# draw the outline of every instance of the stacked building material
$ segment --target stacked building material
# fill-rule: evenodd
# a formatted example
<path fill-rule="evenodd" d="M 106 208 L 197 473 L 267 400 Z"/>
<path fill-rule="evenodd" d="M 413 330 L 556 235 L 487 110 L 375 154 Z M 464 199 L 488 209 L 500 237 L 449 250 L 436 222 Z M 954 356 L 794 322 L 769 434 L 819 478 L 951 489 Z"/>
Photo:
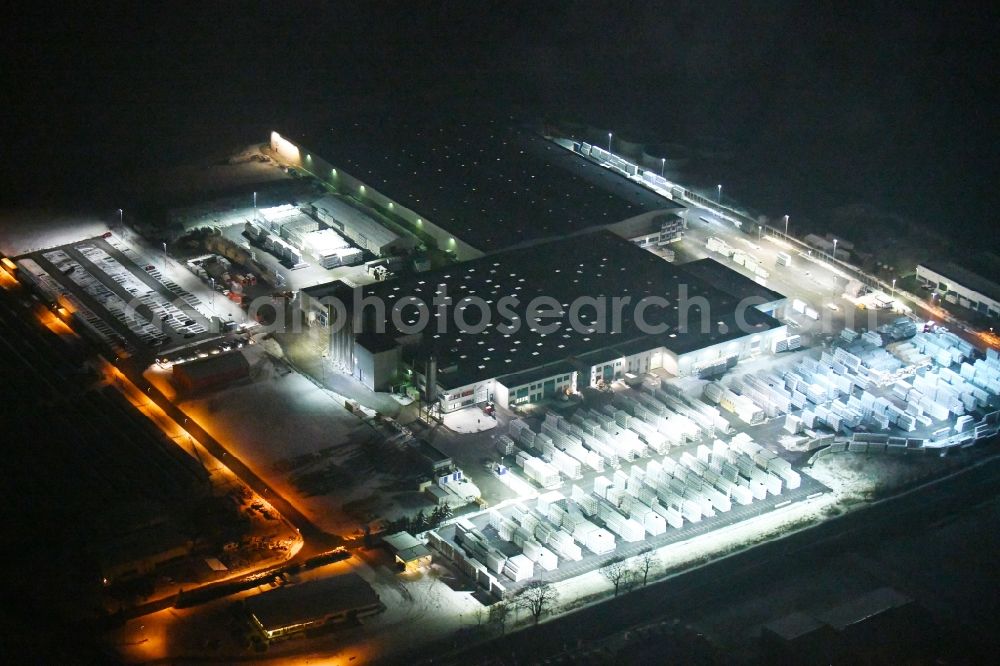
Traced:
<path fill-rule="evenodd" d="M 519 441 L 521 437 L 522 432 L 527 431 L 531 432 L 529 424 L 521 419 L 512 419 L 509 424 L 509 434 L 514 441 Z M 549 417 L 547 417 L 546 422 L 550 421 Z"/>
<path fill-rule="evenodd" d="M 562 493 L 555 491 L 551 491 L 538 495 L 536 502 L 536 508 L 544 515 L 548 515 L 550 506 L 565 499 Z"/>
<path fill-rule="evenodd" d="M 570 479 L 576 479 L 582 477 L 582 467 L 581 462 L 568 454 L 557 449 L 550 448 L 551 463 L 559 473 Z"/>
<path fill-rule="evenodd" d="M 558 566 L 558 558 L 554 553 L 537 542 L 538 541 L 530 540 L 524 543 L 523 550 L 524 555 L 543 569 L 547 571 L 554 571 Z"/>
<path fill-rule="evenodd" d="M 518 452 L 515 457 L 516 463 L 524 469 L 525 476 L 539 485 L 544 488 L 553 488 L 558 487 L 561 483 L 559 472 L 555 467 L 541 459 L 524 452 Z"/>
<path fill-rule="evenodd" d="M 756 425 L 765 421 L 765 413 L 750 399 L 744 396 L 738 395 L 731 390 L 725 389 L 720 399 L 720 406 L 727 410 L 735 414 L 746 423 L 750 425 Z"/>
<path fill-rule="evenodd" d="M 502 456 L 513 455 L 516 449 L 514 441 L 508 435 L 500 435 L 496 440 L 497 452 Z"/>
<path fill-rule="evenodd" d="M 468 556 L 486 565 L 489 570 L 497 574 L 502 573 L 507 559 L 505 555 L 489 544 L 484 535 L 467 520 L 461 520 L 456 523 L 456 541 Z"/>
<path fill-rule="evenodd" d="M 608 531 L 601 529 L 596 525 L 588 521 L 582 521 L 574 530 L 573 537 L 594 554 L 599 555 L 603 555 L 614 551 L 616 544 L 614 536 Z"/>
<path fill-rule="evenodd" d="M 660 432 L 655 428 L 641 419 L 631 418 L 629 429 L 644 443 L 658 453 L 665 453 L 670 447 L 668 435 Z"/>
<path fill-rule="evenodd" d="M 870 344 L 878 347 L 882 347 L 884 343 L 881 335 L 874 331 L 867 331 L 862 335 L 862 339 L 866 342 Z"/>
<path fill-rule="evenodd" d="M 523 554 L 519 554 L 507 559 L 501 572 L 516 582 L 527 580 L 533 577 L 534 573 L 534 563 Z"/>

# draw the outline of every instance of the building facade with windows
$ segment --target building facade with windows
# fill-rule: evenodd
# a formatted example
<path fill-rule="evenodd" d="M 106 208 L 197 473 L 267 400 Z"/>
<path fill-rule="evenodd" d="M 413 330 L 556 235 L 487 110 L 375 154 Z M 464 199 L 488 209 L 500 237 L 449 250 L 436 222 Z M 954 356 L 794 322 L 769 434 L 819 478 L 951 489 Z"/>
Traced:
<path fill-rule="evenodd" d="M 922 284 L 941 296 L 946 301 L 974 311 L 982 315 L 995 319 L 1000 319 L 1000 284 L 960 266 L 950 263 L 925 263 L 917 266 L 917 278 Z"/>
<path fill-rule="evenodd" d="M 767 352 L 771 338 L 785 336 L 785 326 L 773 316 L 784 298 L 718 263 L 692 271 L 667 262 L 608 230 L 604 230 L 501 252 L 428 272 L 407 275 L 358 288 L 338 282 L 309 288 L 302 302 L 322 304 L 324 297 L 336 296 L 343 306 L 307 315 L 328 325 L 329 355 L 369 387 L 385 386 L 392 376 L 405 376 L 445 413 L 491 400 L 503 406 L 534 402 L 622 379 L 626 373 L 640 374 L 661 368 L 674 375 L 694 374 L 706 367 Z M 398 364 L 362 360 L 375 349 L 398 356 Z"/>

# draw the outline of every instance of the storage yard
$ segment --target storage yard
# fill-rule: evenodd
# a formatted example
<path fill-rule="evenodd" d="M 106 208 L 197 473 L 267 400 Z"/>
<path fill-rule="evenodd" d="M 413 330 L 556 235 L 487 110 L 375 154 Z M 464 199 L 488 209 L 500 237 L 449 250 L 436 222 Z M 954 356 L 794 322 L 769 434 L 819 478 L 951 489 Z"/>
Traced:
<path fill-rule="evenodd" d="M 333 229 L 320 228 L 320 223 L 314 218 L 306 215 L 293 205 L 286 204 L 260 210 L 260 221 L 245 221 L 245 236 L 255 245 L 271 253 L 291 269 L 303 263 L 303 252 L 325 269 L 355 265 L 362 261 L 363 251 L 353 246 Z"/>
<path fill-rule="evenodd" d="M 943 329 L 917 333 L 910 320 L 899 319 L 875 332 L 860 334 L 845 328 L 831 349 L 806 352 L 755 373 L 728 376 L 720 381 L 688 383 L 688 393 L 669 380 L 644 382 L 640 390 L 620 389 L 602 407 L 580 407 L 569 418 L 549 412 L 537 428 L 520 419 L 511 420 L 508 433 L 497 436 L 498 477 L 517 476 L 520 498 L 429 533 L 429 542 L 459 570 L 499 599 L 515 592 L 530 580 L 561 581 L 601 567 L 611 558 L 630 557 L 756 516 L 830 490 L 802 470 L 809 451 L 896 454 L 965 445 L 996 434 L 1000 425 L 1000 356 L 993 349 L 980 359 L 969 344 Z"/>
<path fill-rule="evenodd" d="M 607 475 L 587 475 L 567 483 L 563 491 L 554 491 L 464 520 L 430 533 L 430 544 L 455 563 L 456 567 L 498 597 L 515 592 L 528 580 L 561 581 L 600 567 L 612 557 L 627 557 L 688 539 L 765 513 L 770 510 L 824 491 L 824 486 L 807 477 L 803 481 L 794 470 L 774 464 L 782 458 L 765 459 L 758 451 L 754 460 L 747 452 L 756 449 L 748 439 L 731 446 L 718 439 L 713 451 L 700 444 L 698 459 L 685 450 L 679 455 L 643 456 Z M 524 471 L 530 478 L 535 472 L 528 457 Z"/>
<path fill-rule="evenodd" d="M 518 474 L 539 491 L 430 533 L 430 543 L 478 583 L 498 597 L 517 589 L 528 579 L 563 580 L 602 566 L 611 557 L 628 557 L 709 532 L 826 491 L 825 486 L 802 474 L 789 461 L 802 457 L 763 447 L 745 432 L 735 433 L 721 410 L 690 397 L 668 382 L 644 385 L 643 390 L 615 392 L 611 403 L 595 409 L 582 407 L 568 418 L 550 412 L 536 429 L 520 418 L 510 422 L 509 433 L 496 437 L 497 451 L 503 462 L 497 470 L 501 478 Z"/>

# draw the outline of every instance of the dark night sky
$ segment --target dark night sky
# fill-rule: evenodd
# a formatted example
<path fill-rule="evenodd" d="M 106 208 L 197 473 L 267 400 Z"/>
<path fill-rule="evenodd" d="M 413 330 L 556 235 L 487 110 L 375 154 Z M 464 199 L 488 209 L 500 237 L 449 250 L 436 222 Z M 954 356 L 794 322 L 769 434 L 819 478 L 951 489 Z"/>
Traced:
<path fill-rule="evenodd" d="M 243 3 L 212 3 L 199 12 L 174 3 L 138 10 L 113 3 L 98 11 L 28 8 L 7 19 L 8 132 L 2 205 L 69 199 L 95 206 L 111 206 L 124 178 L 142 167 L 139 160 L 176 161 L 189 150 L 209 151 L 262 139 L 269 128 L 302 126 L 334 106 L 401 110 L 415 103 L 577 118 L 642 138 L 720 147 L 736 158 L 705 178 L 722 181 L 738 200 L 765 212 L 812 216 L 837 203 L 871 203 L 930 224 L 962 230 L 971 238 L 993 231 L 997 206 L 996 59 L 989 50 L 999 13 L 990 3 L 884 3 L 863 9 L 842 3 L 512 3 L 506 2 L 380 3 L 271 3 L 262 8 Z"/>

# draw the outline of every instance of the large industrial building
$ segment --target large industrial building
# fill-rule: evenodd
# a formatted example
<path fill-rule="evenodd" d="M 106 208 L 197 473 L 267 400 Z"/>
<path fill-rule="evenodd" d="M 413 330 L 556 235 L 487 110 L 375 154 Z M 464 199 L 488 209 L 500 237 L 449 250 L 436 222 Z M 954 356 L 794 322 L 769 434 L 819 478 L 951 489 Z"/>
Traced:
<path fill-rule="evenodd" d="M 950 263 L 935 263 L 923 263 L 917 266 L 917 277 L 920 282 L 936 293 L 941 294 L 945 300 L 995 319 L 1000 317 L 1000 284 L 986 278 L 963 267 Z"/>
<path fill-rule="evenodd" d="M 500 250 L 598 229 L 608 229 L 647 248 L 679 239 L 685 226 L 679 205 L 627 180 L 611 179 L 601 166 L 581 159 L 543 137 L 501 121 L 444 120 L 431 117 L 408 117 L 405 121 L 355 122 L 319 132 L 307 132 L 295 141 L 274 131 L 270 146 L 284 160 L 308 172 L 344 196 L 351 197 L 386 218 L 392 218 L 462 261 Z M 336 225 L 344 201 L 325 198 L 313 204 L 315 214 L 322 221 Z M 364 239 L 353 237 L 345 226 L 344 231 L 355 243 L 378 254 Z M 322 209 L 332 203 L 329 214 Z"/>
<path fill-rule="evenodd" d="M 681 377 L 769 350 L 772 338 L 785 337 L 785 327 L 777 318 L 785 298 L 714 261 L 694 262 L 693 269 L 671 264 L 606 230 L 497 253 L 440 269 L 355 288 L 338 281 L 302 290 L 301 303 L 307 320 L 328 330 L 330 357 L 371 389 L 381 390 L 407 375 L 447 412 L 490 399 L 504 406 L 537 400 L 660 368 Z M 531 318 L 528 306 L 538 298 L 545 298 L 544 318 Z M 434 298 L 449 297 L 451 306 L 439 309 Z M 482 299 L 481 306 L 466 300 L 475 296 Z M 417 302 L 427 305 L 426 319 Z"/>

